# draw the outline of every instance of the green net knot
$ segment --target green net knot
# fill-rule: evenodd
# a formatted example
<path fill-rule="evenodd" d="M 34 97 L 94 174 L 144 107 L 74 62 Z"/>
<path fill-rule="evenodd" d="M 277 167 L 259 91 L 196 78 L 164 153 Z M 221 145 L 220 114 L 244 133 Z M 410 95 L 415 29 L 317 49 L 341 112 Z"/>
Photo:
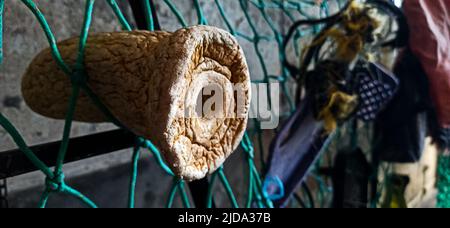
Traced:
<path fill-rule="evenodd" d="M 248 157 L 252 159 L 254 159 L 254 155 L 255 157 L 254 152 L 254 148 L 253 147 L 249 147 L 246 152 L 247 152 Z"/>
<path fill-rule="evenodd" d="M 66 187 L 66 185 L 64 181 L 65 177 L 63 173 L 59 173 L 52 178 L 51 177 L 47 177 L 45 182 L 47 189 L 48 189 L 53 192 L 57 192 L 60 193 L 65 191 Z"/>
<path fill-rule="evenodd" d="M 145 148 L 147 145 L 147 141 L 146 139 L 141 137 L 137 137 L 136 140 L 135 144 L 137 148 L 138 147 L 141 148 Z"/>
<path fill-rule="evenodd" d="M 77 86 L 85 85 L 87 82 L 87 73 L 84 68 L 85 67 L 75 67 L 75 68 L 72 73 L 70 78 L 72 83 L 72 85 L 79 85 Z"/>

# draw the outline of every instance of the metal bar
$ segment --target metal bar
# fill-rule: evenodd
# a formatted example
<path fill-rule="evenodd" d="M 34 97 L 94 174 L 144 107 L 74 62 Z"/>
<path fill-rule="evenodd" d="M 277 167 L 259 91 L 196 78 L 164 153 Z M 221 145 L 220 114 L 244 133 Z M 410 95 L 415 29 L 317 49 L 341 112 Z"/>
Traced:
<path fill-rule="evenodd" d="M 190 189 L 193 200 L 197 209 L 206 209 L 207 207 L 207 199 L 209 183 L 207 178 L 203 178 L 205 179 L 194 181 L 188 184 Z M 215 208 L 215 204 L 213 200 L 212 204 L 212 208 Z"/>
<path fill-rule="evenodd" d="M 129 3 L 131 7 L 135 20 L 136 24 L 139 29 L 145 29 L 146 27 L 146 20 L 144 8 L 142 2 L 142 0 L 129 0 Z"/>
<path fill-rule="evenodd" d="M 7 183 L 7 179 L 0 179 L 0 209 L 3 208 L 7 208 L 9 207 L 8 202 L 8 198 L 7 200 L 8 194 Z"/>
<path fill-rule="evenodd" d="M 159 20 L 159 18 L 157 14 L 156 5 L 155 5 L 153 0 L 148 0 L 150 1 L 150 5 L 152 9 L 152 15 L 154 20 L 155 30 L 161 30 L 161 26 Z"/>
<path fill-rule="evenodd" d="M 105 132 L 82 137 L 72 138 L 69 143 L 69 147 L 67 153 L 66 163 L 77 161 L 129 148 L 133 146 L 135 142 L 135 135 L 125 130 L 112 130 L 114 131 Z M 38 170 L 21 151 L 17 149 L 0 153 L 0 177 L 5 178 L 13 177 Z M 58 141 L 29 147 L 44 163 L 50 167 L 54 166 L 55 164 L 61 141 Z"/>
<path fill-rule="evenodd" d="M 146 21 L 144 3 L 143 1 L 149 1 L 147 0 L 129 0 L 129 3 L 133 12 L 136 24 L 139 30 L 140 29 L 145 29 L 146 27 Z M 156 5 L 155 5 L 153 0 L 150 0 L 150 6 L 152 9 L 152 14 L 155 26 L 155 30 L 161 30 L 161 25 L 160 27 L 159 19 L 157 14 Z"/>

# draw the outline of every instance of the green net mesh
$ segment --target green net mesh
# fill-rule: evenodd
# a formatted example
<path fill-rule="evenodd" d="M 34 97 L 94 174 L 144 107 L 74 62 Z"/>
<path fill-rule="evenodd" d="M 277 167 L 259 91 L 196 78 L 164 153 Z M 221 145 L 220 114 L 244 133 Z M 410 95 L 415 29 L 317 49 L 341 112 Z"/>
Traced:
<path fill-rule="evenodd" d="M 285 0 L 234 0 L 239 6 L 238 10 L 244 14 L 246 22 L 250 26 L 250 31 L 240 31 L 229 19 L 229 13 L 224 7 L 223 2 L 228 0 L 216 0 L 210 2 L 217 7 L 219 15 L 205 15 L 199 0 L 192 0 L 199 24 L 208 25 L 208 19 L 212 18 L 221 20 L 230 33 L 243 40 L 250 42 L 253 46 L 263 77 L 253 82 L 265 82 L 278 81 L 281 85 L 283 99 L 288 107 L 282 115 L 288 116 L 296 108 L 289 90 L 288 72 L 281 64 L 286 57 L 282 49 L 284 34 L 276 25 L 269 11 L 275 10 L 290 20 L 285 24 L 290 24 L 296 20 L 314 17 L 327 16 L 330 12 L 330 1 L 339 8 L 341 1 Z M 40 160 L 27 145 L 24 139 L 10 121 L 0 113 L 0 124 L 8 133 L 20 149 L 37 168 L 46 175 L 46 188 L 40 200 L 39 207 L 46 207 L 50 195 L 54 193 L 60 193 L 75 197 L 82 201 L 88 207 L 98 207 L 95 203 L 78 191 L 65 183 L 63 169 L 65 157 L 69 142 L 75 106 L 80 92 L 86 93 L 93 101 L 97 107 L 105 113 L 113 123 L 120 127 L 124 128 L 114 117 L 84 82 L 86 80 L 84 72 L 84 54 L 96 0 L 85 0 L 85 9 L 83 25 L 80 35 L 80 40 L 77 60 L 75 66 L 70 66 L 61 58 L 55 37 L 44 15 L 33 0 L 21 0 L 35 16 L 43 30 L 51 48 L 54 59 L 60 67 L 72 81 L 72 92 L 65 121 L 61 145 L 55 168 L 51 169 Z M 270 198 L 264 191 L 262 178 L 255 164 L 255 152 L 252 139 L 256 139 L 262 154 L 263 146 L 262 130 L 257 119 L 254 124 L 244 137 L 241 147 L 245 154 L 248 167 L 247 200 L 241 205 L 237 200 L 222 167 L 210 177 L 210 184 L 207 197 L 208 207 L 212 207 L 213 187 L 218 179 L 225 189 L 233 207 L 273 207 Z M 180 194 L 185 207 L 191 207 L 190 201 L 185 188 L 186 183 L 176 177 L 164 162 L 157 148 L 149 141 L 137 136 L 132 159 L 133 170 L 129 188 L 129 207 L 134 208 L 134 195 L 137 179 L 138 161 L 142 150 L 150 151 L 159 165 L 167 174 L 173 178 L 173 183 L 168 196 L 167 207 L 171 207 L 176 194 Z M 181 27 L 189 26 L 181 11 L 177 7 L 174 0 L 162 0 L 158 3 L 167 6 Z M 124 30 L 131 30 L 132 28 L 115 0 L 106 0 Z M 268 41 L 275 42 L 278 50 L 278 58 L 272 59 L 265 59 L 262 50 L 263 43 Z M 262 34 L 259 28 L 261 21 L 256 21 L 248 7 L 256 8 L 263 21 L 270 29 L 270 34 Z M 154 30 L 155 26 L 151 7 L 149 1 L 144 1 L 148 30 Z M 277 63 L 281 66 L 280 75 L 271 75 L 267 67 L 268 61 Z M 318 31 L 319 26 L 298 31 L 295 36 L 295 40 Z M 295 54 L 298 58 L 301 54 L 300 42 L 294 42 Z M 3 13 L 4 0 L 0 0 L 0 12 Z"/>
<path fill-rule="evenodd" d="M 437 202 L 437 207 L 440 208 L 450 208 L 450 156 L 441 155 L 438 160 L 438 182 L 437 186 L 439 194 L 438 193 Z"/>

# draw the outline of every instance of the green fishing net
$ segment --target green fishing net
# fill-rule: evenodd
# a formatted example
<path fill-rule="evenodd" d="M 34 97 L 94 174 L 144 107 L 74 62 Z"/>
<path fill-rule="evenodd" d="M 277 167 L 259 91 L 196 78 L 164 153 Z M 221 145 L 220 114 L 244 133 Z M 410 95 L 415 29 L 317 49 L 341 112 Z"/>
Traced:
<path fill-rule="evenodd" d="M 450 208 L 450 156 L 441 155 L 438 160 L 438 182 L 437 186 L 438 190 L 437 205 L 438 208 Z"/>
<path fill-rule="evenodd" d="M 220 14 L 206 15 L 200 0 L 192 0 L 192 4 L 198 19 L 197 24 L 206 25 L 211 18 L 222 20 L 224 28 L 237 37 L 253 44 L 254 51 L 263 75 L 262 79 L 254 80 L 255 83 L 261 82 L 266 83 L 276 81 L 280 83 L 284 100 L 288 107 L 282 115 L 287 116 L 294 111 L 295 105 L 289 90 L 288 71 L 282 67 L 282 62 L 286 57 L 282 48 L 285 31 L 280 31 L 273 18 L 274 12 L 289 20 L 285 22 L 287 26 L 300 19 L 325 17 L 330 14 L 330 3 L 339 8 L 341 1 L 279 0 L 211 0 L 209 4 L 214 4 Z M 81 91 L 87 94 L 101 111 L 117 126 L 126 129 L 114 117 L 84 82 L 86 78 L 83 64 L 85 47 L 88 37 L 96 1 L 92 0 L 79 1 L 81 5 L 85 2 L 85 9 L 76 64 L 72 66 L 67 65 L 59 52 L 55 36 L 45 17 L 35 0 L 20 0 L 34 15 L 41 26 L 51 48 L 52 54 L 60 69 L 65 72 L 72 82 L 72 92 L 63 130 L 62 141 L 55 168 L 51 169 L 35 155 L 19 132 L 7 118 L 0 113 L 0 124 L 8 133 L 20 149 L 27 157 L 46 177 L 46 188 L 39 203 L 38 207 L 46 207 L 49 198 L 54 192 L 76 197 L 88 207 L 98 207 L 95 203 L 81 193 L 64 182 L 65 178 L 63 169 L 65 157 L 70 139 L 70 133 L 76 103 Z M 252 144 L 257 143 L 263 151 L 263 132 L 257 119 L 255 120 L 252 127 L 245 135 L 241 145 L 242 150 L 245 154 L 248 171 L 246 174 L 247 178 L 247 197 L 246 202 L 240 203 L 234 194 L 222 167 L 210 177 L 210 185 L 207 197 L 208 207 L 212 207 L 213 187 L 218 180 L 224 187 L 233 207 L 273 207 L 270 198 L 264 191 L 262 178 L 254 160 L 256 152 Z M 158 150 L 152 142 L 136 136 L 136 142 L 132 159 L 133 170 L 129 188 L 129 207 L 133 208 L 135 204 L 134 194 L 137 180 L 138 161 L 142 150 L 149 151 L 163 170 L 174 180 L 168 195 L 167 207 L 172 207 L 176 194 L 180 194 L 184 207 L 192 207 L 185 187 L 186 183 L 176 177 L 164 162 Z M 176 0 L 162 0 L 157 3 L 169 8 L 174 20 L 178 21 L 180 28 L 190 25 L 181 11 L 177 7 Z M 115 0 L 105 0 L 117 17 L 118 21 L 124 30 L 131 30 L 132 26 L 125 17 L 121 9 Z M 241 11 L 251 30 L 241 31 L 228 17 L 235 11 Z M 263 50 L 267 42 L 275 42 L 278 57 L 273 59 L 264 59 Z M 148 30 L 154 30 L 155 26 L 153 15 L 153 10 L 149 1 L 144 1 Z M 319 31 L 320 27 L 316 27 L 299 30 L 295 36 L 296 40 Z M 280 75 L 272 75 L 268 68 L 269 63 L 277 62 L 281 66 Z M 236 9 L 226 9 L 223 1 L 234 1 L 240 6 Z M 300 45 L 294 45 L 295 54 L 298 58 L 302 54 Z M 261 34 L 260 23 L 268 27 L 270 32 L 266 34 Z M 1 19 L 3 16 L 4 0 L 0 0 Z M 258 20 L 252 12 L 258 12 Z M 248 10 L 251 6 L 255 10 Z M 253 138 L 257 142 L 252 142 Z"/>

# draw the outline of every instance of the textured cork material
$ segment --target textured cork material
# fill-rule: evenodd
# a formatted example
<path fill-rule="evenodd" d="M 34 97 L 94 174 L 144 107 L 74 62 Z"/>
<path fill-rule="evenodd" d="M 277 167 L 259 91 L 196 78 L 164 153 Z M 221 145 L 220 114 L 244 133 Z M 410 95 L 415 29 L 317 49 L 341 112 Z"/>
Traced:
<path fill-rule="evenodd" d="M 188 181 L 200 179 L 216 170 L 237 147 L 245 131 L 250 103 L 250 79 L 247 65 L 243 52 L 236 40 L 228 32 L 208 26 L 195 26 L 172 33 L 139 31 L 94 34 L 90 36 L 87 43 L 85 57 L 85 68 L 88 75 L 88 85 L 121 123 L 138 135 L 151 140 L 158 146 L 172 170 L 180 177 Z M 51 55 L 50 49 L 45 49 L 33 60 L 22 79 L 22 91 L 25 101 L 32 110 L 44 116 L 57 119 L 64 119 L 71 90 L 70 79 L 57 66 Z M 220 86 L 223 92 L 223 109 L 217 109 L 224 115 L 214 118 L 190 118 L 185 113 L 192 114 L 197 101 L 198 92 L 211 83 Z M 95 107 L 87 96 L 82 93 L 76 107 L 75 120 L 93 123 L 108 121 L 104 115 Z M 78 47 L 78 38 L 73 38 L 57 44 L 64 60 L 71 65 L 75 63 Z M 241 93 L 237 93 L 233 88 L 233 84 L 240 84 Z"/>

